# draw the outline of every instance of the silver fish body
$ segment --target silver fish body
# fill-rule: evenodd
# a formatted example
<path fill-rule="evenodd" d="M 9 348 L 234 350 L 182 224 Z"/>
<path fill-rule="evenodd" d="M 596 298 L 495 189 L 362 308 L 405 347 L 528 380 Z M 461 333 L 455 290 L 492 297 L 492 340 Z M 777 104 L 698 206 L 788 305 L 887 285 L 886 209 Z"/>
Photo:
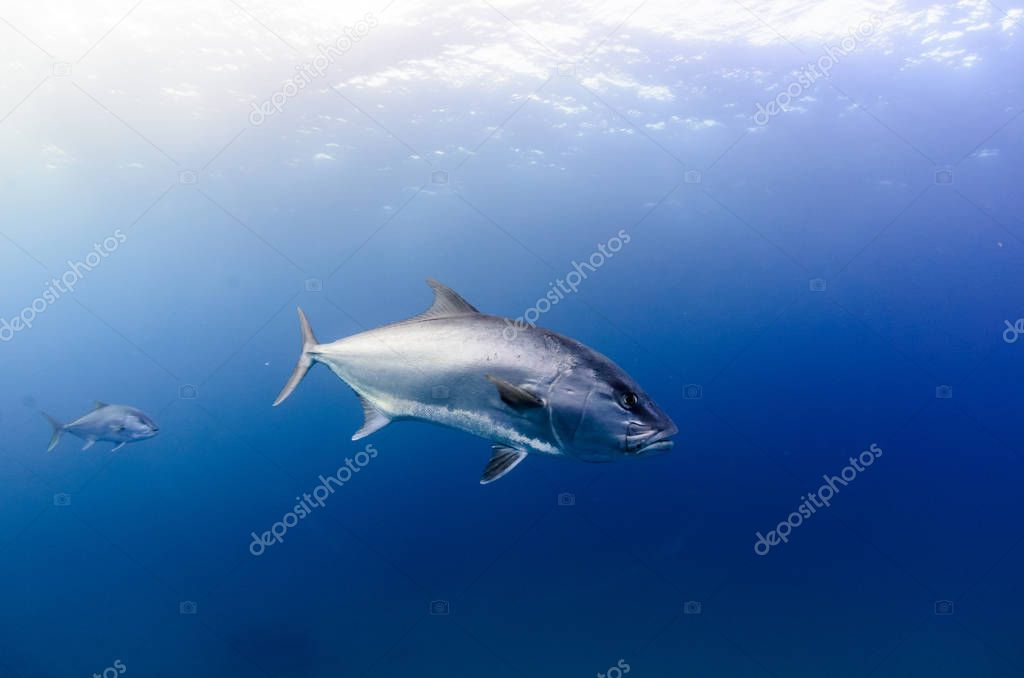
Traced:
<path fill-rule="evenodd" d="M 63 424 L 43 412 L 43 415 L 51 424 L 53 431 L 48 451 L 52 451 L 57 445 L 62 434 L 69 433 L 86 441 L 82 449 L 89 449 L 97 440 L 116 443 L 112 451 L 118 451 L 124 444 L 150 438 L 156 435 L 160 429 L 151 418 L 140 410 L 129 406 L 108 404 L 97 401 L 93 410 L 69 423 Z"/>
<path fill-rule="evenodd" d="M 529 453 L 568 456 L 590 462 L 649 455 L 670 448 L 676 427 L 625 372 L 603 355 L 570 338 L 545 329 L 528 326 L 517 327 L 505 318 L 480 313 L 452 290 L 428 280 L 435 292 L 434 306 L 418 316 L 324 344 L 318 343 L 300 309 L 304 350 L 295 371 L 274 405 L 284 401 L 314 362 L 324 363 L 356 392 L 363 405 L 366 421 L 352 439 L 364 437 L 397 419 L 423 420 L 455 428 L 492 441 L 493 455 L 481 482 L 490 482 L 507 473 Z"/>

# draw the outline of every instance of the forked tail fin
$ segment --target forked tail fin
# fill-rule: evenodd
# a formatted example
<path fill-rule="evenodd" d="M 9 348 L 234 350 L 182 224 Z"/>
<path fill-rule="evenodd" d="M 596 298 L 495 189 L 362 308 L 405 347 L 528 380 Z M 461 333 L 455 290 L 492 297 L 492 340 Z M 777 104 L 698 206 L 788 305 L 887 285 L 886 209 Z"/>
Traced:
<path fill-rule="evenodd" d="M 58 421 L 43 411 L 42 416 L 48 421 L 53 429 L 52 435 L 47 450 L 48 453 L 55 448 L 59 441 L 60 437 L 64 430 L 64 426 Z"/>
<path fill-rule="evenodd" d="M 272 405 L 277 406 L 291 394 L 310 368 L 314 362 L 314 357 L 311 352 L 318 344 L 307 319 L 301 308 L 297 308 L 302 338 L 302 350 L 296 366 L 284 387 Z"/>

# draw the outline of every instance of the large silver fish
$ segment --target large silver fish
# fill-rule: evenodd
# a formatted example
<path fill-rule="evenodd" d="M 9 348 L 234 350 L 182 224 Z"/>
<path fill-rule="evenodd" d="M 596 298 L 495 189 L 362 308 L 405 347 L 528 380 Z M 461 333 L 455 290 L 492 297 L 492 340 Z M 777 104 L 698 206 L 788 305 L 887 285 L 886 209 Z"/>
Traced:
<path fill-rule="evenodd" d="M 85 415 L 67 424 L 63 424 L 44 412 L 43 415 L 54 429 L 47 451 L 52 451 L 57 445 L 63 432 L 68 432 L 86 441 L 82 449 L 87 450 L 97 441 L 105 441 L 117 443 L 111 451 L 116 451 L 128 443 L 151 438 L 157 434 L 159 428 L 148 415 L 135 408 L 121 405 L 112 405 L 97 401 L 94 409 Z"/>
<path fill-rule="evenodd" d="M 567 456 L 594 463 L 646 456 L 670 449 L 677 426 L 625 372 L 606 357 L 576 341 L 545 329 L 526 326 L 509 331 L 513 321 L 481 313 L 450 288 L 428 279 L 436 295 L 432 306 L 420 315 L 325 344 L 318 343 L 302 310 L 298 309 L 303 347 L 298 363 L 273 405 L 285 401 L 315 362 L 324 363 L 356 392 L 364 409 L 365 422 L 351 439 L 360 440 L 397 419 L 423 420 L 456 428 L 492 441 L 492 455 L 479 482 L 489 483 L 505 475 L 530 453 Z"/>

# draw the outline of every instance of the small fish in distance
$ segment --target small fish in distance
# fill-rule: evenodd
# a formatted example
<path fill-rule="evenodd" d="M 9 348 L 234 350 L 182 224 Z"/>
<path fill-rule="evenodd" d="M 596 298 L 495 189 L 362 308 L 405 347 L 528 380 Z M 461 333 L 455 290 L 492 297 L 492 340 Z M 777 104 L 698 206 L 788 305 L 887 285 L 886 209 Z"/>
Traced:
<path fill-rule="evenodd" d="M 62 434 L 66 432 L 86 440 L 82 450 L 88 450 L 97 440 L 117 443 L 111 451 L 117 451 L 126 444 L 154 437 L 160 429 L 149 416 L 135 408 L 122 405 L 111 405 L 97 401 L 92 411 L 67 424 L 63 424 L 44 412 L 43 415 L 54 429 L 47 451 L 52 451 L 57 445 Z"/>

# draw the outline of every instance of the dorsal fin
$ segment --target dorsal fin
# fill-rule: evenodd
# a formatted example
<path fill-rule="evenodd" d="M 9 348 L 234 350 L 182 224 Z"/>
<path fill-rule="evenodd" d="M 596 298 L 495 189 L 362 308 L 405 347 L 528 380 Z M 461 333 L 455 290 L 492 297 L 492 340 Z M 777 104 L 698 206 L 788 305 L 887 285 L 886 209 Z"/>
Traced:
<path fill-rule="evenodd" d="M 353 442 L 369 435 L 390 423 L 391 419 L 381 412 L 366 398 L 361 394 L 357 393 L 364 413 L 364 424 L 352 437 Z"/>
<path fill-rule="evenodd" d="M 96 400 L 95 402 L 94 400 L 94 409 L 98 409 L 109 406 L 108 403 Z"/>
<path fill-rule="evenodd" d="M 408 320 L 412 321 L 479 313 L 479 311 L 453 290 L 433 279 L 428 278 L 426 282 L 433 290 L 435 295 L 433 303 L 430 308 Z"/>

